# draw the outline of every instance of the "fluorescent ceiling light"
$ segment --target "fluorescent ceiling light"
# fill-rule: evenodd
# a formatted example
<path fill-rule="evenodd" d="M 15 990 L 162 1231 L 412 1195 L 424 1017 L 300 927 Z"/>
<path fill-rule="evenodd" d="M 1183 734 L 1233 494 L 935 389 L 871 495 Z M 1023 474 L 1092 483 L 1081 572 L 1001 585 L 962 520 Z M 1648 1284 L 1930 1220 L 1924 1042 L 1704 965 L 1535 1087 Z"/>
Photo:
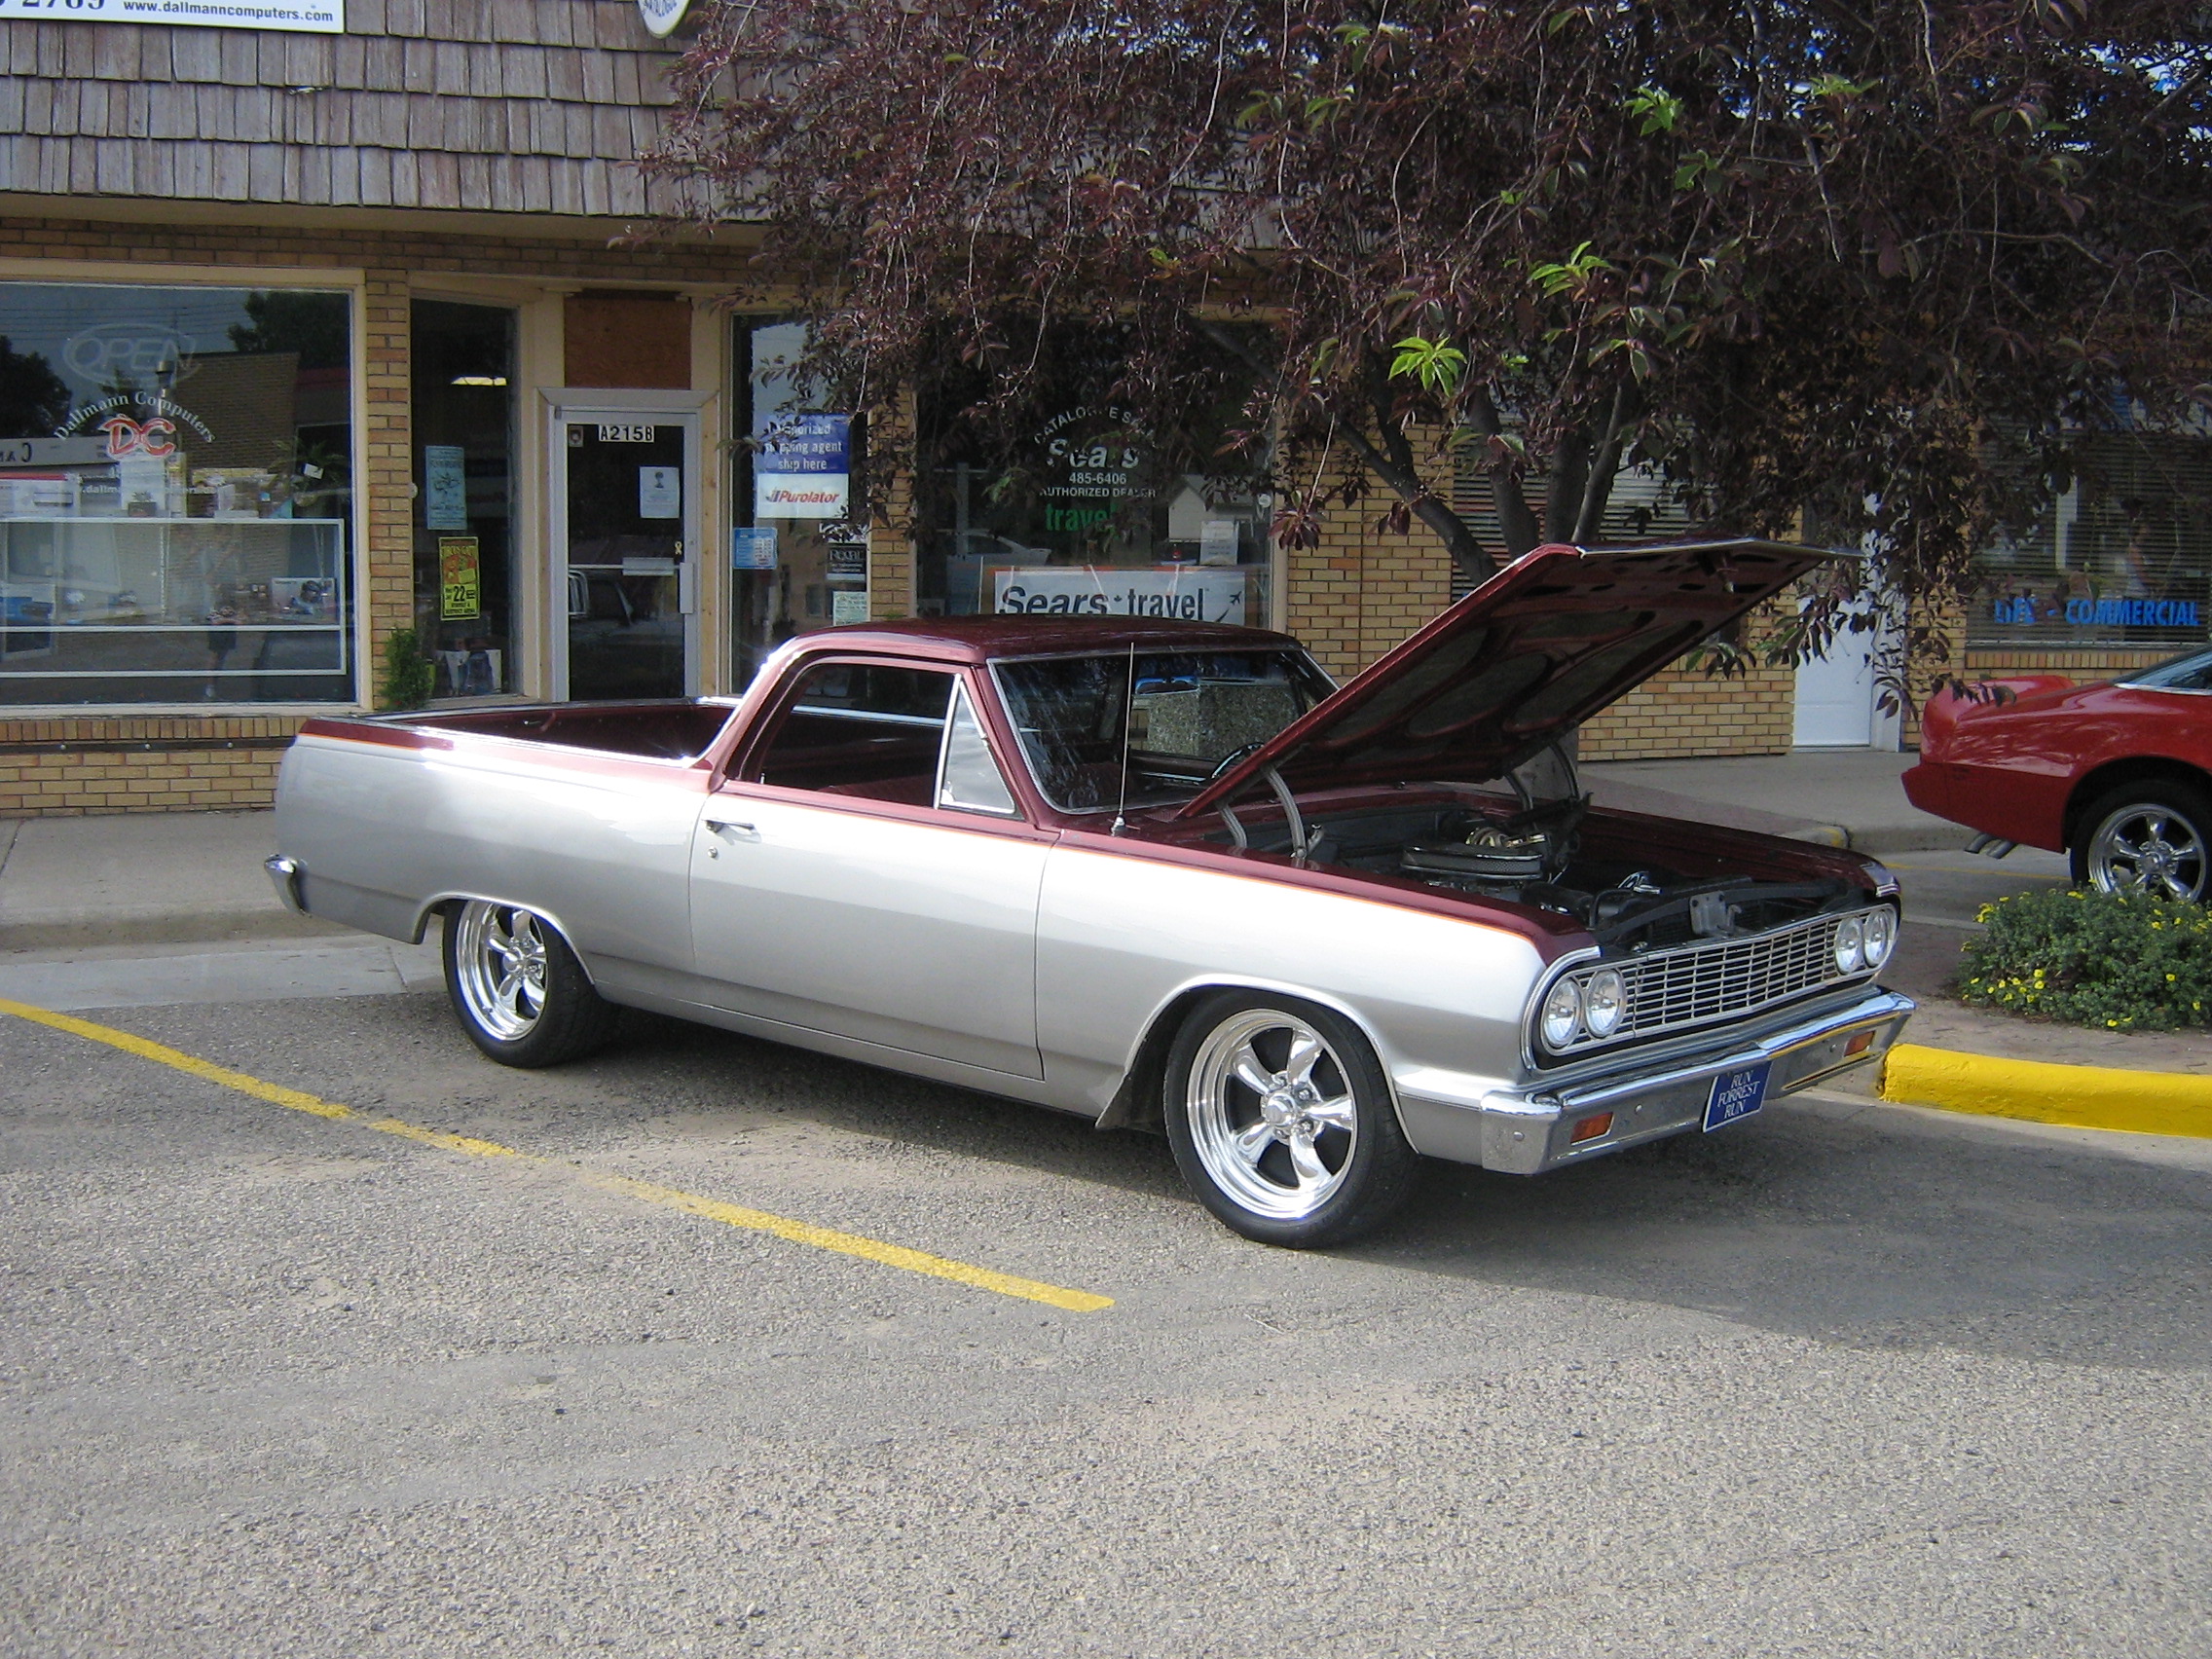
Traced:
<path fill-rule="evenodd" d="M 462 387 L 504 387 L 508 384 L 505 376 L 470 375 L 454 376 L 450 384 Z"/>

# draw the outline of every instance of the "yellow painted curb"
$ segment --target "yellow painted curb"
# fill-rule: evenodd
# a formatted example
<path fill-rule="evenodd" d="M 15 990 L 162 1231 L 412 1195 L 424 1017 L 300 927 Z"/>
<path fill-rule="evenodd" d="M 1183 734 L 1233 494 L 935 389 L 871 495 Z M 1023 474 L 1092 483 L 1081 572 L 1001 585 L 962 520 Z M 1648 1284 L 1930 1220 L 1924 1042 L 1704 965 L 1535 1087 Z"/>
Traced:
<path fill-rule="evenodd" d="M 2212 1076 L 2112 1069 L 2018 1060 L 1901 1044 L 1890 1050 L 1882 1074 L 1879 1095 L 1888 1101 L 2056 1124 L 2161 1135 L 2212 1138 Z"/>

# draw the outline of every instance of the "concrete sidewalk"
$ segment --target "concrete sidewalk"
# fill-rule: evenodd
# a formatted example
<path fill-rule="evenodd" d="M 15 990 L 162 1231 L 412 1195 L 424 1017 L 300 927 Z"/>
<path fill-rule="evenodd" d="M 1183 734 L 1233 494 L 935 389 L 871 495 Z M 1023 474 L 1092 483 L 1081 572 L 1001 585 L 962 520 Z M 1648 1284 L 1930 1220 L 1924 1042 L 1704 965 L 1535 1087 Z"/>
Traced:
<path fill-rule="evenodd" d="M 1849 847 L 1872 854 L 1962 849 L 1972 837 L 1971 830 L 1917 810 L 1906 798 L 1899 779 L 1919 755 L 1855 750 L 1798 750 L 1785 755 L 1736 757 L 1591 762 L 1580 772 L 1599 804 Z"/>
<path fill-rule="evenodd" d="M 325 937 L 349 931 L 287 911 L 277 899 L 261 863 L 276 850 L 273 811 L 211 813 L 162 813 L 0 821 L 0 951 Z"/>

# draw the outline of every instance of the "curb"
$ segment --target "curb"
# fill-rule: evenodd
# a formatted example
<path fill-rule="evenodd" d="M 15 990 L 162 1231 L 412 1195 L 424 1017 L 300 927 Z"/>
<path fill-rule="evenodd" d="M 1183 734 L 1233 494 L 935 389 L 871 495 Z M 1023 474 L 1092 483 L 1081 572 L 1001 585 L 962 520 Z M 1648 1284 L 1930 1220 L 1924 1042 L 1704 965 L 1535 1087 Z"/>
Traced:
<path fill-rule="evenodd" d="M 2088 1067 L 2019 1060 L 1901 1044 L 1892 1048 L 1884 1063 L 1878 1092 L 1884 1101 L 2054 1124 L 2148 1134 L 2212 1139 L 2212 1076 Z"/>
<path fill-rule="evenodd" d="M 277 908 L 273 903 L 267 906 L 207 908 L 203 910 L 138 913 L 85 914 L 25 920 L 0 920 L 0 952 L 112 946 L 126 944 L 167 945 L 324 939 L 352 931 L 333 922 Z"/>

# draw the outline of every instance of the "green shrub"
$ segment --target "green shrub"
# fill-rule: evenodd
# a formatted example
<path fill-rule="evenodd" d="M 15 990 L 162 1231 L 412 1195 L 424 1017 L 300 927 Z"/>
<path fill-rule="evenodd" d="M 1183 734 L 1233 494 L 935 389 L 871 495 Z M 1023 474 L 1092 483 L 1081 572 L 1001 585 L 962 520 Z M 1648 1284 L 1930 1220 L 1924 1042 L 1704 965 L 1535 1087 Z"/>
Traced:
<path fill-rule="evenodd" d="M 1966 1003 L 2119 1030 L 2161 1030 L 2212 1024 L 2212 910 L 2198 903 L 2083 891 L 2047 890 L 2001 900 L 1979 912 L 1987 931 L 1968 943 L 1956 986 Z"/>
<path fill-rule="evenodd" d="M 419 708 L 428 701 L 435 684 L 435 666 L 423 654 L 418 632 L 412 628 L 395 630 L 385 642 L 380 704 L 384 708 L 397 710 Z"/>

